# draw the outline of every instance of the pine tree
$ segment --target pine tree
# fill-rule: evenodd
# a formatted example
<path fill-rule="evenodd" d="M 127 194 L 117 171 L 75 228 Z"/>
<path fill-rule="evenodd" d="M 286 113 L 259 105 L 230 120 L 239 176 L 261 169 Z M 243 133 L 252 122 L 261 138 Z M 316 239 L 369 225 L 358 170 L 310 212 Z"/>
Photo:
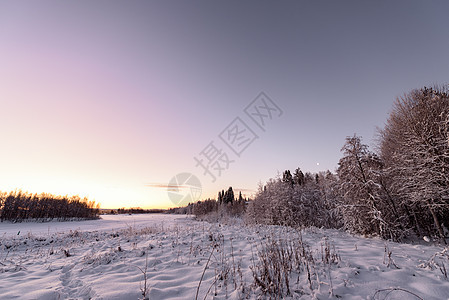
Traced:
<path fill-rule="evenodd" d="M 223 201 L 223 197 L 220 191 L 218 193 L 218 203 L 221 205 Z"/>
<path fill-rule="evenodd" d="M 232 187 L 229 187 L 225 194 L 223 198 L 224 203 L 226 204 L 231 203 L 231 205 L 234 201 L 234 193 Z"/>
<path fill-rule="evenodd" d="M 298 167 L 295 171 L 294 175 L 293 176 L 293 180 L 295 184 L 302 185 L 304 184 L 304 175 L 300 168 Z"/>
<path fill-rule="evenodd" d="M 282 181 L 291 185 L 292 187 L 293 185 L 293 178 L 291 173 L 290 170 L 285 170 L 283 174 L 283 178 Z"/>

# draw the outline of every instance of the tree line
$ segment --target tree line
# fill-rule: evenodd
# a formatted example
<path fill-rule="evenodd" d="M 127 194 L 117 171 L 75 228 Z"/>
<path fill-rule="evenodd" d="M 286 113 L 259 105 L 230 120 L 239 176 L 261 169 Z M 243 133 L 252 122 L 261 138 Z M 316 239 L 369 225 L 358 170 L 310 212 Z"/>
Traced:
<path fill-rule="evenodd" d="M 397 98 L 384 128 L 379 130 L 376 151 L 372 151 L 362 142 L 362 138 L 356 135 L 347 137 L 341 151 L 343 156 L 339 161 L 336 172 L 304 173 L 298 167 L 293 173 L 289 170 L 284 171 L 282 175 L 270 180 L 265 185 L 260 185 L 254 199 L 247 204 L 245 216 L 247 222 L 293 226 L 313 226 L 329 228 L 341 228 L 357 234 L 376 235 L 387 239 L 398 240 L 412 236 L 433 236 L 445 243 L 449 225 L 449 95 L 448 86 L 417 89 Z M 203 201 L 195 211 L 195 204 L 190 212 L 203 212 L 213 208 L 219 203 L 228 202 L 229 190 L 227 195 L 220 193 L 216 202 Z"/>
<path fill-rule="evenodd" d="M 284 223 L 289 225 L 316 226 L 343 228 L 354 233 L 376 235 L 389 239 L 398 240 L 411 235 L 438 237 L 444 244 L 449 224 L 449 98 L 448 87 L 425 88 L 412 91 L 397 99 L 384 128 L 380 130 L 376 152 L 370 151 L 359 136 L 347 137 L 342 149 L 343 156 L 339 161 L 336 175 L 329 172 L 305 176 L 298 168 L 293 176 L 289 170 L 285 171 L 282 178 L 272 180 L 259 190 L 249 210 L 249 215 L 254 221 L 273 224 Z"/>
<path fill-rule="evenodd" d="M 95 205 L 95 201 L 90 201 L 86 198 L 80 198 L 78 195 L 74 196 L 56 196 L 48 193 L 36 194 L 21 191 L 7 192 L 0 193 L 0 219 L 2 222 L 5 220 L 16 222 L 20 222 L 24 220 L 31 219 L 46 221 L 56 219 L 62 221 L 72 219 L 91 219 L 98 218 L 99 212 L 99 204 Z"/>
<path fill-rule="evenodd" d="M 110 209 L 109 214 L 146 214 L 159 213 L 163 213 L 167 210 L 161 209 L 145 209 L 138 207 L 133 207 L 131 208 L 119 208 L 115 210 L 111 210 Z"/>
<path fill-rule="evenodd" d="M 189 203 L 186 207 L 172 208 L 168 210 L 168 213 L 183 214 L 194 214 L 198 218 L 202 218 L 206 216 L 211 215 L 216 219 L 220 219 L 224 217 L 240 217 L 244 215 L 246 209 L 246 205 L 249 201 L 249 198 L 243 197 L 241 191 L 239 192 L 239 196 L 236 198 L 232 187 L 229 187 L 226 191 L 224 190 L 218 192 L 218 196 L 217 200 L 209 198 L 195 203 Z"/>
<path fill-rule="evenodd" d="M 282 175 L 270 180 L 264 185 L 260 185 L 255 197 L 248 205 L 246 216 L 248 222 L 253 223 L 291 226 L 296 227 L 308 227 L 312 226 L 330 228 L 336 228 L 341 227 L 342 223 L 336 211 L 335 193 L 334 184 L 336 176 L 329 171 L 313 174 L 309 172 L 303 173 L 300 168 L 297 168 L 292 176 L 290 170 L 286 170 Z"/>

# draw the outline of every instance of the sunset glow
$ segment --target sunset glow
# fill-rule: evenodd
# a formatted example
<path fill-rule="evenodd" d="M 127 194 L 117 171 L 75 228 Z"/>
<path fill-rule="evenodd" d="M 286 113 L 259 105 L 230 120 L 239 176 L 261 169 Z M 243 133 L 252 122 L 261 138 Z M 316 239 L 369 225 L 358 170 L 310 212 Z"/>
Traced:
<path fill-rule="evenodd" d="M 301 168 L 306 171 L 335 170 L 345 137 L 354 134 L 355 129 L 369 141 L 375 139 L 376 127 L 382 125 L 395 97 L 412 88 L 441 81 L 449 76 L 448 61 L 449 45 L 446 28 L 444 10 L 433 11 L 432 22 L 422 22 L 415 15 L 429 13 L 424 3 L 403 7 L 396 3 L 382 10 L 363 7 L 356 4 L 348 6 L 331 3 L 325 12 L 319 5 L 307 2 L 277 6 L 266 3 L 222 3 L 215 7 L 206 2 L 185 3 L 96 1 L 84 2 L 33 1 L 26 4 L 14 1 L 2 1 L 0 7 L 0 190 L 6 192 L 18 189 L 35 193 L 78 194 L 100 203 L 103 208 L 131 207 L 162 208 L 175 206 L 164 187 L 176 175 L 183 172 L 195 174 L 203 184 L 202 197 L 216 197 L 218 191 L 231 186 L 251 197 L 258 185 L 286 169 Z M 263 131 L 243 111 L 261 92 L 265 92 L 283 111 L 282 117 L 274 118 Z M 212 140 L 230 156 L 231 164 L 214 181 L 194 160 Z M 239 155 L 234 154 L 220 139 L 220 134 L 238 116 L 258 137 Z M 429 47 L 417 42 L 425 31 Z M 409 13 L 398 22 L 396 13 L 405 10 Z M 365 93 L 379 86 L 374 93 Z"/>

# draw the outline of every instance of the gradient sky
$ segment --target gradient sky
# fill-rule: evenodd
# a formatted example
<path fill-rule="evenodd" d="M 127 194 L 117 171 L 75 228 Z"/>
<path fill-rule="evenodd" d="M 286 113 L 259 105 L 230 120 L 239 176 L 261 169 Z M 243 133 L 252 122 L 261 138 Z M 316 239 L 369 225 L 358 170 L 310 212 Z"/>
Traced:
<path fill-rule="evenodd" d="M 382 127 L 395 98 L 412 89 L 428 85 L 449 83 L 449 1 L 142 1 L 0 1 L 0 191 L 18 190 L 87 196 L 107 208 L 136 206 L 147 207 L 173 207 L 165 188 L 171 178 L 180 172 L 191 172 L 199 178 L 203 187 L 203 197 L 215 197 L 217 191 L 232 186 L 249 195 L 258 185 L 286 169 L 300 167 L 305 171 L 336 170 L 344 137 L 358 133 L 368 145 L 375 145 L 376 126 Z M 260 137 L 238 157 L 219 143 L 218 134 L 239 115 Z M 214 183 L 196 166 L 194 159 L 213 140 L 235 161 Z M 264 133 L 246 118 L 243 109 L 263 90 L 283 111 L 283 115 L 270 121 Z"/>

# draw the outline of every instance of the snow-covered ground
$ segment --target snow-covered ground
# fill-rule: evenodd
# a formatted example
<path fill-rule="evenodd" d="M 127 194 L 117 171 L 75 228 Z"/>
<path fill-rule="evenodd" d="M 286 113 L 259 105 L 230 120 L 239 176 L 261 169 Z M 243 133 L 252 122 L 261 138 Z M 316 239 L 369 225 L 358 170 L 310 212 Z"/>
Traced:
<path fill-rule="evenodd" d="M 441 246 L 399 244 L 376 239 L 357 237 L 336 230 L 306 229 L 299 233 L 282 227 L 264 226 L 221 225 L 195 221 L 188 216 L 152 214 L 148 215 L 133 215 L 103 216 L 101 220 L 73 222 L 25 223 L 0 223 L 0 299 L 141 299 L 146 277 L 148 283 L 147 296 L 151 299 L 249 299 L 270 298 L 269 294 L 264 293 L 263 283 L 255 283 L 254 274 L 262 278 L 264 270 L 260 261 L 261 253 L 269 256 L 274 252 L 264 252 L 265 247 L 281 245 L 292 261 L 302 257 L 303 267 L 291 270 L 288 285 L 291 299 L 449 299 L 449 281 L 444 274 L 449 271 L 449 256 Z M 273 289 L 275 285 L 267 285 L 264 290 Z"/>

